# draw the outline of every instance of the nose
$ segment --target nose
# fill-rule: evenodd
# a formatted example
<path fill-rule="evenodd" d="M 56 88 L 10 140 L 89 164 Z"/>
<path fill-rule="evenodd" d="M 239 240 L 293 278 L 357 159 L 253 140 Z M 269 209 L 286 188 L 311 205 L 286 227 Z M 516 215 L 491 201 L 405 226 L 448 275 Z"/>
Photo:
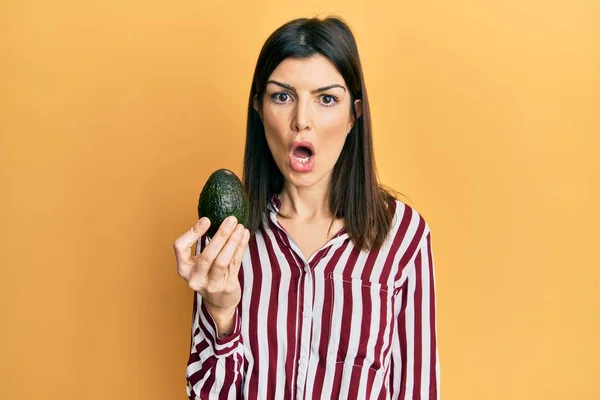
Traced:
<path fill-rule="evenodd" d="M 292 121 L 292 127 L 291 125 L 292 130 L 299 132 L 303 130 L 310 129 L 310 123 L 309 106 L 304 102 L 298 101 L 296 104 Z"/>

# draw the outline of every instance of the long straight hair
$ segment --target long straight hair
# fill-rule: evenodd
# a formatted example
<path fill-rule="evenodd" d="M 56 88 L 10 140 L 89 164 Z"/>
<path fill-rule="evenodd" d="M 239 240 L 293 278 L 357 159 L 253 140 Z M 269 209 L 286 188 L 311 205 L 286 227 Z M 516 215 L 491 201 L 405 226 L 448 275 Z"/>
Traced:
<path fill-rule="evenodd" d="M 338 17 L 329 17 L 322 20 L 305 18 L 292 20 L 273 32 L 263 45 L 257 61 L 249 97 L 243 177 L 244 186 L 249 198 L 250 207 L 247 227 L 253 234 L 259 229 L 263 215 L 272 196 L 281 192 L 285 179 L 276 164 L 268 146 L 262 121 L 259 114 L 252 106 L 255 96 L 261 108 L 268 79 L 276 67 L 288 57 L 302 59 L 320 54 L 329 59 L 343 77 L 351 95 L 350 105 L 355 121 L 333 170 L 329 198 L 329 207 L 333 216 L 344 220 L 346 231 L 356 247 L 362 250 L 380 247 L 389 233 L 393 216 L 393 201 L 396 197 L 391 190 L 384 188 L 378 181 L 374 156 L 369 105 L 358 51 L 354 36 L 346 23 Z M 357 99 L 362 99 L 362 115 L 357 119 L 353 103 Z"/>

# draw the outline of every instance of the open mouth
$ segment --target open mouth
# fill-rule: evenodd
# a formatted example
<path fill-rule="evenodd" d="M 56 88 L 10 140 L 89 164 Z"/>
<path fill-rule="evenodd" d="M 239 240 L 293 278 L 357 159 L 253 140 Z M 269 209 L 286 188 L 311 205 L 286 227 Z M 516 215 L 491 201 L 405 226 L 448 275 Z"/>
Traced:
<path fill-rule="evenodd" d="M 293 154 L 299 163 L 304 164 L 308 163 L 308 162 L 313 154 L 313 150 L 306 146 L 299 146 L 294 149 Z"/>
<path fill-rule="evenodd" d="M 298 140 L 293 143 L 290 154 L 289 153 L 291 167 L 294 171 L 304 173 L 312 171 L 314 167 L 315 163 L 315 152 L 312 143 L 305 141 Z"/>

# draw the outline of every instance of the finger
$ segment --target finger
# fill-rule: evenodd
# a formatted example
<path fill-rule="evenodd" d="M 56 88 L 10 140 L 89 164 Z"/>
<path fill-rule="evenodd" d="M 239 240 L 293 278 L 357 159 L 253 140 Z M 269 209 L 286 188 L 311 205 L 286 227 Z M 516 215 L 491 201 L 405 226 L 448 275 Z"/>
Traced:
<path fill-rule="evenodd" d="M 193 245 L 196 244 L 200 237 L 207 232 L 211 224 L 209 218 L 204 217 L 199 220 L 185 233 L 175 240 L 174 247 L 175 252 L 178 262 L 187 262 L 191 257 L 191 250 Z"/>
<path fill-rule="evenodd" d="M 211 278 L 221 279 L 228 271 L 233 256 L 241 241 L 245 231 L 244 226 L 239 223 L 225 245 L 221 250 L 212 265 L 209 272 L 210 279 Z"/>
<path fill-rule="evenodd" d="M 237 220 L 233 215 L 225 219 L 214 236 L 198 257 L 197 267 L 202 276 L 205 276 L 218 255 L 236 226 Z"/>
<path fill-rule="evenodd" d="M 229 267 L 229 274 L 230 279 L 238 279 L 238 275 L 241 264 L 249 243 L 250 235 L 249 230 L 245 228 L 243 236 L 235 252 Z"/>

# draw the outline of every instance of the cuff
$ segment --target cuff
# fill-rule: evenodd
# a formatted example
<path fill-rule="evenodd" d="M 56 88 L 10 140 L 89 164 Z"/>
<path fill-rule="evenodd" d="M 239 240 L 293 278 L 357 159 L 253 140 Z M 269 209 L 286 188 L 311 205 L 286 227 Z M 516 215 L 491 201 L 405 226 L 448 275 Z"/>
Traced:
<path fill-rule="evenodd" d="M 234 352 L 240 340 L 241 335 L 240 328 L 241 324 L 239 312 L 239 307 L 236 307 L 234 316 L 233 329 L 230 334 L 222 338 L 217 338 L 217 327 L 215 322 L 210 313 L 206 309 L 203 303 L 201 303 L 199 317 L 199 328 L 203 333 L 213 350 L 215 355 L 220 357 L 229 355 Z"/>

